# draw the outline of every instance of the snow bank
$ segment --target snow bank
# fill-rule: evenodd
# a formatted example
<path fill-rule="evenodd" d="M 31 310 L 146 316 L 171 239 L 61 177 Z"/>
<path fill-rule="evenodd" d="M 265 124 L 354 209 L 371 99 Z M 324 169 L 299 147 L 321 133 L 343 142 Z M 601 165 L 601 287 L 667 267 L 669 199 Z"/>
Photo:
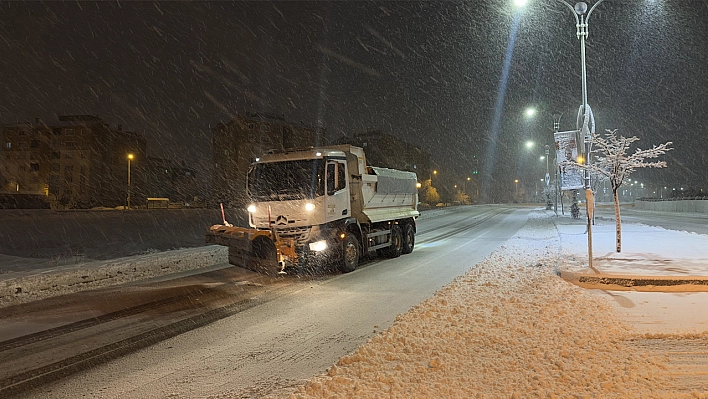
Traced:
<path fill-rule="evenodd" d="M 121 258 L 108 261 L 94 261 L 70 267 L 60 267 L 25 273 L 6 273 L 0 281 L 0 308 L 8 306 L 71 293 L 115 285 L 208 267 L 226 261 L 229 248 L 222 246 L 207 246 L 205 247 L 185 249 Z"/>
<path fill-rule="evenodd" d="M 555 274 L 560 246 L 557 233 L 544 213 L 532 218 L 518 234 L 484 261 L 439 291 L 431 298 L 398 317 L 392 326 L 363 345 L 353 353 L 342 358 L 323 375 L 316 376 L 290 394 L 290 399 L 321 398 L 652 398 L 683 397 L 666 390 L 667 376 L 661 373 L 666 368 L 662 361 L 630 348 L 627 343 L 631 335 L 630 327 L 617 318 L 607 298 L 586 293 L 583 289 L 563 281 Z M 688 397 L 707 398 L 706 393 L 696 393 Z"/>

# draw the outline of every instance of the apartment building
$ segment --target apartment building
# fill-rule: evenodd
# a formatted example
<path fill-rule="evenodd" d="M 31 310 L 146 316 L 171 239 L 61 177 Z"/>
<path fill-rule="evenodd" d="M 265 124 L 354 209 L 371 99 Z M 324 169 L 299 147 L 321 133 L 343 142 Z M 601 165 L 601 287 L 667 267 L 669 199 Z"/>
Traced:
<path fill-rule="evenodd" d="M 246 190 L 246 175 L 249 165 L 259 156 L 269 150 L 279 150 L 312 146 L 320 143 L 325 131 L 299 124 L 294 124 L 286 121 L 283 117 L 260 113 L 240 114 L 227 123 L 221 123 L 212 129 L 213 139 L 213 157 L 214 171 L 212 183 L 212 203 L 217 204 L 222 203 L 228 207 L 242 207 L 247 201 Z"/>
<path fill-rule="evenodd" d="M 92 115 L 66 115 L 58 117 L 58 121 L 49 123 L 37 119 L 33 122 L 10 124 L 2 127 L 2 150 L 0 154 L 0 195 L 20 197 L 24 196 L 43 197 L 55 208 L 85 208 L 97 206 L 113 207 L 125 204 L 128 188 L 128 154 L 133 154 L 133 177 L 134 193 L 141 196 L 142 175 L 140 160 L 146 159 L 146 139 L 139 133 L 123 131 L 121 125 L 113 129 L 99 117 Z"/>

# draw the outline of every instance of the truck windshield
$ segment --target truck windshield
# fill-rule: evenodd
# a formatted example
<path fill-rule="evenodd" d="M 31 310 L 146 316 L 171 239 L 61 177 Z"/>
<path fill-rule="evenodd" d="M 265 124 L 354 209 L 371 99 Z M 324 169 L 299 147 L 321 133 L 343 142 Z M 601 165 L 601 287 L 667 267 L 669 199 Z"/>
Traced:
<path fill-rule="evenodd" d="M 248 180 L 248 189 L 251 199 L 257 201 L 278 201 L 315 198 L 324 194 L 324 161 L 320 159 L 311 159 L 257 164 L 249 171 Z"/>

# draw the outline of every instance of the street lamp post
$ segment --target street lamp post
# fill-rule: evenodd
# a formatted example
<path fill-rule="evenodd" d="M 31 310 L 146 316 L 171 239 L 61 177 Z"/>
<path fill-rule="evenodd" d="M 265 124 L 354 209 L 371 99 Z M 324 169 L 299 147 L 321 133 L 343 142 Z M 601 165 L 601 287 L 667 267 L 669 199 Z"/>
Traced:
<path fill-rule="evenodd" d="M 132 154 L 128 154 L 127 157 L 128 161 L 127 178 L 127 208 L 125 209 L 130 209 L 131 205 L 131 162 L 134 157 L 134 155 Z"/>
<path fill-rule="evenodd" d="M 592 143 L 592 136 L 595 126 L 593 114 L 587 100 L 586 58 L 585 41 L 588 36 L 589 18 L 593 10 L 604 0 L 598 0 L 588 11 L 588 7 L 587 3 L 581 1 L 572 6 L 564 0 L 556 0 L 569 8 L 575 17 L 576 23 L 576 36 L 580 39 L 581 49 L 581 72 L 582 94 L 582 104 L 579 109 L 576 126 L 584 145 L 582 156 L 587 167 L 590 162 L 590 155 Z M 589 170 L 586 166 L 584 169 L 584 186 L 586 193 L 586 205 L 588 244 L 589 267 L 593 267 L 592 260 L 592 218 L 591 216 L 593 209 L 590 209 L 592 193 L 591 194 L 590 174 Z"/>

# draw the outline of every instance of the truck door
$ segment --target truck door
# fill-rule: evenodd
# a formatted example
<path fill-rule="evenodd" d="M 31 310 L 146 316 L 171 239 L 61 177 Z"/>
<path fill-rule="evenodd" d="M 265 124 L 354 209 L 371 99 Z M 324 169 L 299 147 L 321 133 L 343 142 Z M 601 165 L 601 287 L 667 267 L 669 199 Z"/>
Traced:
<path fill-rule="evenodd" d="M 326 212 L 326 222 L 337 220 L 351 215 L 351 211 L 349 205 L 350 198 L 347 183 L 346 161 L 331 160 L 327 162 L 326 177 L 326 196 L 325 200 Z"/>

